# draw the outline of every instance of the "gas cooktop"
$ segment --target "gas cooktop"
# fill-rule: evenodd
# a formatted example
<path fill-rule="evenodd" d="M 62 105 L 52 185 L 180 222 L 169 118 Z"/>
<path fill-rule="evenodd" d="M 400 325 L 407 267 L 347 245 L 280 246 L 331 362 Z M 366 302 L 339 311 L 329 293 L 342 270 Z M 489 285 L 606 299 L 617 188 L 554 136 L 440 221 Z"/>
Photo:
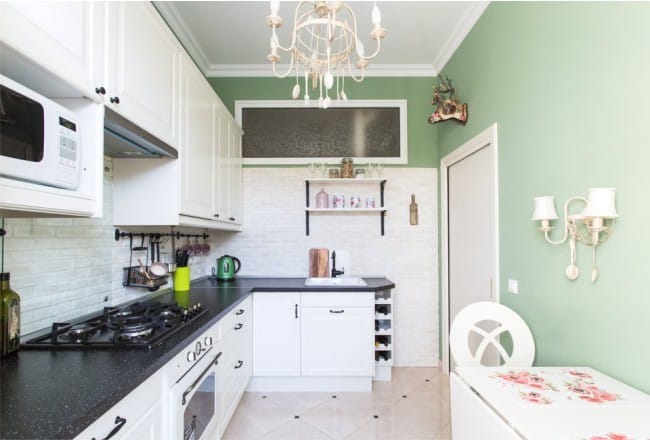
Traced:
<path fill-rule="evenodd" d="M 125 307 L 106 307 L 103 312 L 83 321 L 75 323 L 57 322 L 52 324 L 51 332 L 29 340 L 20 345 L 22 349 L 54 349 L 77 348 L 149 348 L 159 343 L 207 312 L 199 303 L 186 308 L 181 307 L 176 304 L 168 304 L 155 301 L 148 301 L 135 303 Z"/>

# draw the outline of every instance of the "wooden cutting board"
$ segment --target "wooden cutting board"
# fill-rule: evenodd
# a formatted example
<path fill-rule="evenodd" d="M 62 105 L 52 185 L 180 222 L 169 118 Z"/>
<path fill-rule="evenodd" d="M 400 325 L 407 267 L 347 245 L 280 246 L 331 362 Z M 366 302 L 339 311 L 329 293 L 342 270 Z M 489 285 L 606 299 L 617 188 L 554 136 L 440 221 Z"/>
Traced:
<path fill-rule="evenodd" d="M 313 248 L 309 250 L 309 277 L 329 277 L 329 250 L 326 248 Z"/>

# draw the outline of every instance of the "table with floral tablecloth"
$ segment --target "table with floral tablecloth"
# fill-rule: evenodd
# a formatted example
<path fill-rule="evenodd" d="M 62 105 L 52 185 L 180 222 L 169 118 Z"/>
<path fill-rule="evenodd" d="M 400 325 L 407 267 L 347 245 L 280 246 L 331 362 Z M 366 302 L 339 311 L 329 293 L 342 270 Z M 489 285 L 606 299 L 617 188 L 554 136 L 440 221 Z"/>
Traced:
<path fill-rule="evenodd" d="M 456 373 L 468 385 L 506 421 L 518 434 L 528 439 L 650 440 L 650 396 L 589 367 L 530 367 L 524 368 L 502 367 L 457 367 Z"/>

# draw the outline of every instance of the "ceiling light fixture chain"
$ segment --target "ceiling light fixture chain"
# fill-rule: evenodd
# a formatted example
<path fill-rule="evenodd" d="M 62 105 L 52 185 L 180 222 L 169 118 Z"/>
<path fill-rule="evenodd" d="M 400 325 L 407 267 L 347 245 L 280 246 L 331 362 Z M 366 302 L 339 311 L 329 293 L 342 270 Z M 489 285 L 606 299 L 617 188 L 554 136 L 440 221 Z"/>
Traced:
<path fill-rule="evenodd" d="M 356 16 L 350 7 L 343 1 L 300 1 L 296 7 L 289 46 L 285 47 L 280 44 L 277 31 L 283 24 L 283 20 L 278 14 L 280 4 L 279 0 L 270 0 L 271 14 L 266 17 L 266 24 L 272 28 L 270 43 L 270 52 L 266 58 L 273 63 L 273 75 L 279 78 L 285 78 L 295 69 L 296 82 L 291 95 L 296 100 L 300 94 L 300 86 L 301 68 L 304 73 L 305 90 L 304 99 L 307 106 L 310 102 L 308 79 L 311 78 L 312 90 L 319 90 L 319 107 L 328 108 L 331 102 L 330 92 L 336 80 L 336 99 L 347 101 L 344 78 L 346 74 L 359 83 L 365 78 L 365 71 L 370 61 L 378 55 L 381 49 L 381 40 L 386 36 L 386 31 L 381 25 L 381 13 L 375 1 L 372 9 L 371 18 L 373 25 L 370 38 L 376 41 L 376 47 L 372 54 L 366 55 L 364 46 L 358 37 Z M 289 67 L 285 73 L 277 72 L 277 64 L 280 60 L 279 50 L 291 55 Z M 350 58 L 355 54 L 357 58 L 353 68 Z"/>

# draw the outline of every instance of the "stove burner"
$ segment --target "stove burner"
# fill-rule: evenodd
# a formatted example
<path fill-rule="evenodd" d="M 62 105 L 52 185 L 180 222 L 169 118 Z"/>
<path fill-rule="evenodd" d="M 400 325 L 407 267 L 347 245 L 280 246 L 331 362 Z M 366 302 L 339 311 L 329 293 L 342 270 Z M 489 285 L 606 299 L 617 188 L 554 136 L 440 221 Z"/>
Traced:
<path fill-rule="evenodd" d="M 80 323 L 53 323 L 51 333 L 37 337 L 24 343 L 23 348 L 68 348 L 81 347 L 85 348 L 102 347 L 150 347 L 155 343 L 169 336 L 206 312 L 199 304 L 184 309 L 175 304 L 167 304 L 154 301 L 147 301 L 142 303 L 138 302 L 122 308 L 114 307 L 106 307 L 101 315 L 89 319 Z"/>

